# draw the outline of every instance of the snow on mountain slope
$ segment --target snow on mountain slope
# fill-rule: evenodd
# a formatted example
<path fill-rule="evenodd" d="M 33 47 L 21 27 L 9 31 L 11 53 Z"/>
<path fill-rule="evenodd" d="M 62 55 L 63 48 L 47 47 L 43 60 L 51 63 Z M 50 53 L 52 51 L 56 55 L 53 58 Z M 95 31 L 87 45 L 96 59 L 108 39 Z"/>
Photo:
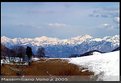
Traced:
<path fill-rule="evenodd" d="M 1 37 L 1 43 L 4 44 L 8 43 L 8 41 L 11 45 L 12 43 L 17 44 L 22 44 L 27 43 L 25 44 L 30 43 L 34 45 L 39 45 L 37 46 L 42 45 L 47 45 L 52 44 L 50 45 L 64 44 L 68 44 L 66 43 L 71 44 L 76 44 L 76 43 L 85 41 L 86 39 L 93 38 L 91 36 L 87 35 L 82 35 L 84 36 L 80 36 L 69 39 L 65 39 L 61 40 L 57 38 L 50 38 L 45 36 L 33 38 L 15 38 L 11 39 L 6 37 L 5 36 Z"/>
<path fill-rule="evenodd" d="M 88 39 L 94 38 L 92 36 L 88 35 L 82 35 L 84 36 L 80 36 L 74 37 L 72 38 L 67 40 L 68 44 L 79 44 L 87 40 Z"/>
<path fill-rule="evenodd" d="M 95 54 L 93 55 L 82 57 L 72 58 L 66 59 L 70 61 L 69 62 L 80 66 L 86 68 L 90 69 L 89 70 L 94 72 L 96 77 L 97 75 L 98 77 L 97 81 L 102 81 L 100 80 L 107 81 L 119 81 L 120 76 L 119 73 L 119 51 L 115 51 L 115 52 L 106 53 L 102 54 L 97 54 L 93 53 Z"/>
<path fill-rule="evenodd" d="M 119 40 L 118 42 L 119 38 L 119 35 L 116 35 L 112 37 L 108 36 L 103 38 L 103 40 L 106 40 L 114 43 L 118 43 L 119 45 Z"/>
<path fill-rule="evenodd" d="M 13 38 L 13 39 L 5 37 L 6 36 L 1 37 L 1 43 L 7 47 L 10 48 L 12 48 L 12 46 L 16 45 L 31 46 L 33 50 L 33 51 L 36 55 L 36 52 L 39 47 L 43 47 L 45 48 L 45 52 L 46 56 L 53 58 L 65 58 L 71 56 L 71 54 L 82 54 L 86 52 L 94 50 L 98 50 L 104 52 L 109 52 L 113 50 L 118 47 L 119 47 L 119 35 L 111 36 L 113 37 L 109 36 L 102 38 L 93 38 L 92 36 L 88 35 L 82 35 L 84 36 L 79 36 L 68 39 L 61 39 L 63 40 L 56 38 L 52 38 L 44 36 L 40 37 L 32 38 Z"/>

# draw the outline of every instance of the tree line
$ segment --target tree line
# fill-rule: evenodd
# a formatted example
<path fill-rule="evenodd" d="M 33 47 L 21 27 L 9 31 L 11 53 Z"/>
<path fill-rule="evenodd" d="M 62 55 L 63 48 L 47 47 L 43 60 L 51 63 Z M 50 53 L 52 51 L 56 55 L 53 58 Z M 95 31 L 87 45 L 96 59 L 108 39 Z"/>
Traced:
<path fill-rule="evenodd" d="M 12 57 L 20 57 L 20 58 L 26 55 L 26 47 L 22 46 L 14 46 L 10 49 L 3 45 L 1 45 L 1 58 L 5 56 Z M 39 57 L 45 57 L 45 49 L 43 47 L 39 47 L 36 52 L 36 53 L 35 55 L 32 51 L 32 56 L 33 56 L 41 58 Z M 30 46 L 30 48 L 31 48 L 31 47 Z"/>

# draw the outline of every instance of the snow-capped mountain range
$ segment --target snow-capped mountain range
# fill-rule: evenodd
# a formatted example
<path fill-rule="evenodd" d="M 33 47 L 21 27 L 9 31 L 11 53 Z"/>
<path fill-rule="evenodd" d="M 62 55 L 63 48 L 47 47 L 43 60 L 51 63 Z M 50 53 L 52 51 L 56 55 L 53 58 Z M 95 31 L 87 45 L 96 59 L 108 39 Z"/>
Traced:
<path fill-rule="evenodd" d="M 64 58 L 68 57 L 73 54 L 82 54 L 89 51 L 94 50 L 98 50 L 104 52 L 108 52 L 113 50 L 117 48 L 118 46 L 119 48 L 119 35 L 111 36 L 107 36 L 103 38 L 93 38 L 92 36 L 88 35 L 82 35 L 84 36 L 79 36 L 68 39 L 64 39 L 52 38 L 44 36 L 40 37 L 32 38 L 13 38 L 13 39 L 3 36 L 1 38 L 1 44 L 5 45 L 6 47 L 11 48 L 15 45 L 31 46 L 33 50 L 33 51 L 36 55 L 36 52 L 39 47 L 43 47 L 45 48 L 45 52 L 46 56 L 48 56 L 54 58 L 58 57 L 59 58 Z"/>

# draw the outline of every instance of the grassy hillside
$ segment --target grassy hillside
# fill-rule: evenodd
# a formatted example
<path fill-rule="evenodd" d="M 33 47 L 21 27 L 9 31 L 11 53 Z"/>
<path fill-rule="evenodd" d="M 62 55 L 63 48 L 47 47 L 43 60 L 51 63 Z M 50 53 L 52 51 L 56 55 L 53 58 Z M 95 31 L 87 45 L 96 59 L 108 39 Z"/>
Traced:
<path fill-rule="evenodd" d="M 85 68 L 80 68 L 76 65 L 69 63 L 67 62 L 69 61 L 58 59 L 41 59 L 41 60 L 36 62 L 32 62 L 31 66 L 23 65 L 25 66 L 15 65 L 6 64 L 2 66 L 1 67 L 1 75 L 4 76 L 24 76 L 22 75 L 27 76 L 76 76 L 74 75 L 81 76 L 89 76 L 94 74 L 94 73 L 87 70 L 85 71 L 81 71 Z"/>

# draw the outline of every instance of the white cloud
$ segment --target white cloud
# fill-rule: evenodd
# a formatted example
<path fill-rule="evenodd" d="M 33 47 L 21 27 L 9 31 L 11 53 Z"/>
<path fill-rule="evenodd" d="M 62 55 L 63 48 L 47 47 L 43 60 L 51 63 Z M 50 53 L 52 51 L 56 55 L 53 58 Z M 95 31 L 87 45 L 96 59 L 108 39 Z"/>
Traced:
<path fill-rule="evenodd" d="M 114 21 L 118 23 L 119 23 L 120 19 L 119 17 L 114 17 Z"/>
<path fill-rule="evenodd" d="M 108 29 L 106 30 L 112 30 L 120 28 L 119 27 L 120 18 L 119 15 L 119 9 L 117 8 L 109 8 L 103 7 L 105 8 L 98 8 L 94 9 L 90 15 L 88 16 L 95 17 L 100 18 L 98 17 L 103 18 L 109 19 L 108 18 L 111 20 L 106 22 L 105 20 L 104 24 L 101 24 L 101 27 L 99 24 L 100 28 Z"/>
<path fill-rule="evenodd" d="M 109 30 L 113 30 L 114 28 L 115 27 L 110 24 L 105 23 L 105 25 L 104 23 L 102 27 Z"/>
<path fill-rule="evenodd" d="M 102 24 L 106 27 L 110 25 L 108 24 Z"/>
<path fill-rule="evenodd" d="M 56 27 L 58 28 L 65 27 L 67 26 L 67 24 L 61 23 L 60 23 L 49 23 L 48 26 L 53 27 L 57 28 Z"/>
<path fill-rule="evenodd" d="M 97 8 L 96 10 L 95 8 L 89 16 L 94 17 L 98 17 L 111 18 L 117 16 L 119 16 L 119 9 L 115 8 Z"/>

